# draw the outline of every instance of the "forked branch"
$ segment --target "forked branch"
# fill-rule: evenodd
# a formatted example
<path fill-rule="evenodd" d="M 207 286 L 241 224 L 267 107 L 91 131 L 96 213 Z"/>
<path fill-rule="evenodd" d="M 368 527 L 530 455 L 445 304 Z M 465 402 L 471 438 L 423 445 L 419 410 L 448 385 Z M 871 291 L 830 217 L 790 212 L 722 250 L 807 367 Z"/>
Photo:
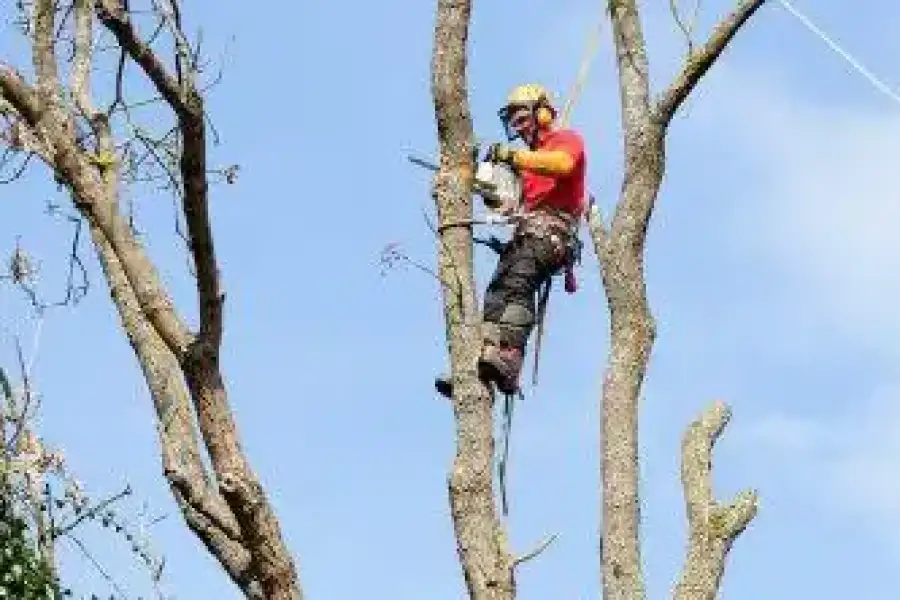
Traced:
<path fill-rule="evenodd" d="M 722 402 L 716 402 L 691 424 L 684 436 L 682 447 L 682 477 L 689 528 L 689 539 L 686 564 L 674 596 L 676 600 L 715 600 L 724 571 L 727 555 L 735 539 L 744 531 L 756 514 L 758 505 L 757 491 L 749 490 L 742 492 L 728 505 L 719 504 L 714 497 L 712 479 L 712 453 L 715 444 L 731 417 L 730 408 Z"/>
<path fill-rule="evenodd" d="M 175 77 L 169 72 L 157 54 L 140 36 L 122 3 L 116 0 L 96 0 L 96 14 L 100 21 L 114 36 L 121 47 L 141 68 L 165 100 L 179 115 L 189 112 L 188 102 Z"/>
<path fill-rule="evenodd" d="M 193 74 L 177 78 L 171 74 L 150 47 L 139 35 L 126 11 L 115 0 L 97 0 L 97 16 L 103 24 L 116 38 L 121 47 L 141 68 L 178 117 L 181 139 L 180 168 L 183 185 L 183 209 L 189 235 L 189 245 L 194 261 L 201 312 L 200 332 L 197 341 L 201 343 L 204 352 L 217 358 L 222 336 L 222 306 L 223 302 L 216 256 L 208 211 L 208 196 L 205 110 L 202 98 L 195 86 Z M 175 29 L 176 47 L 180 55 L 185 52 L 186 38 L 180 30 L 180 18 L 165 16 Z M 194 67 L 178 59 L 179 70 Z"/>

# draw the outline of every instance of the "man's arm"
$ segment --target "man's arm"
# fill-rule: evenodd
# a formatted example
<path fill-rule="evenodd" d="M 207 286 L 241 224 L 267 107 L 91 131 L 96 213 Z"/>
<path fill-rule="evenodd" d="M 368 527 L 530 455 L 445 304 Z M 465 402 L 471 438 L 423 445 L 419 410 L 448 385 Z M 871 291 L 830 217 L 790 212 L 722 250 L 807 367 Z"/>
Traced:
<path fill-rule="evenodd" d="M 548 146 L 537 150 L 514 150 L 509 160 L 517 169 L 526 170 L 542 175 L 554 177 L 562 177 L 572 174 L 578 162 L 583 156 L 584 146 L 580 136 L 571 130 L 557 134 Z"/>
<path fill-rule="evenodd" d="M 569 175 L 574 169 L 577 160 L 570 152 L 562 149 L 542 149 L 540 150 L 518 150 L 514 153 L 512 162 L 516 168 L 531 171 L 539 174 L 558 177 Z"/>

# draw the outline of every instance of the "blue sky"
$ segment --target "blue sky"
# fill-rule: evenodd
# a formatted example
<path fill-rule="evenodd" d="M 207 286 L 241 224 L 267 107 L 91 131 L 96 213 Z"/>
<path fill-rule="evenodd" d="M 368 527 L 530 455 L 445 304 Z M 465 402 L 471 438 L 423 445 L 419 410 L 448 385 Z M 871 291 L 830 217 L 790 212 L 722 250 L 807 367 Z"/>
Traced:
<path fill-rule="evenodd" d="M 900 383 L 897 299 L 900 282 L 890 258 L 898 255 L 895 157 L 900 149 L 900 112 L 774 2 L 758 14 L 672 124 L 667 175 L 648 244 L 648 286 L 660 332 L 641 406 L 643 533 L 650 597 L 665 596 L 683 563 L 685 531 L 677 452 L 683 427 L 715 397 L 729 401 L 735 416 L 715 456 L 717 494 L 723 499 L 748 485 L 760 489 L 762 510 L 731 553 L 722 598 L 890 598 L 898 583 L 900 512 Z M 213 157 L 242 167 L 238 185 L 213 190 L 212 211 L 228 300 L 224 362 L 232 400 L 250 458 L 269 489 L 310 598 L 460 599 L 463 591 L 447 509 L 445 477 L 453 454 L 452 413 L 432 391 L 432 376 L 444 367 L 443 330 L 436 282 L 412 268 L 380 275 L 379 252 L 392 241 L 421 262 L 433 263 L 434 245 L 421 213 L 430 207 L 428 175 L 405 162 L 405 150 L 432 151 L 435 137 L 428 76 L 434 2 L 281 4 L 272 5 L 256 34 L 244 24 L 258 19 L 256 6 L 242 2 L 188 10 L 191 21 L 204 25 L 207 50 L 228 49 L 226 77 L 208 102 L 223 141 Z M 576 296 L 557 292 L 551 303 L 539 386 L 517 410 L 512 444 L 510 532 L 515 549 L 523 552 L 551 532 L 561 536 L 550 550 L 520 571 L 520 599 L 598 597 L 598 400 L 607 343 L 606 309 L 593 252 L 587 251 Z M 53 312 L 44 322 L 35 375 L 44 398 L 42 434 L 62 449 L 91 492 L 104 497 L 129 481 L 155 514 L 171 514 L 151 531 L 154 547 L 168 557 L 165 585 L 180 599 L 240 597 L 181 523 L 161 477 L 150 402 L 92 258 L 92 293 L 74 312 Z M 603 3 L 565 0 L 552 12 L 544 2 L 476 5 L 469 67 L 477 136 L 494 140 L 503 134 L 494 113 L 511 84 L 537 80 L 563 93 L 575 76 L 583 45 Z M 603 207 L 612 207 L 619 184 L 618 97 L 607 25 L 603 43 L 573 120 L 589 143 L 591 185 Z M 61 288 L 68 230 L 43 214 L 44 201 L 55 194 L 39 170 L 3 195 L 2 252 L 12 251 L 16 234 L 43 264 L 42 284 L 50 293 Z M 862 11 L 849 4 L 794 2 L 888 82 L 900 77 L 895 36 L 900 10 L 883 0 Z M 187 315 L 194 315 L 192 286 L 173 229 L 170 199 L 144 192 L 133 199 L 151 251 Z M 664 1 L 644 9 L 656 90 L 674 74 L 683 52 Z M 134 596 L 147 593 L 146 579 L 114 539 L 86 532 L 96 556 Z M 4 364 L 9 364 L 12 332 L 31 333 L 19 294 L 1 288 Z M 65 545 L 64 572 L 79 591 L 109 593 L 88 563 Z M 728 0 L 703 3 L 705 26 L 731 6 Z M 479 249 L 478 276 L 482 284 L 490 274 L 492 256 Z M 0 50 L 22 62 L 21 48 L 5 35 Z"/>

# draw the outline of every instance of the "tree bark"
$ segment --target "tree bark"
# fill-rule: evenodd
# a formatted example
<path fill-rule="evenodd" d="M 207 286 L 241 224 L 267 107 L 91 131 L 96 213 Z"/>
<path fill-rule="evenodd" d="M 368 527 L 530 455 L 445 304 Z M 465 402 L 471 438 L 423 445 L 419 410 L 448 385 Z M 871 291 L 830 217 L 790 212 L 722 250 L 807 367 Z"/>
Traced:
<path fill-rule="evenodd" d="M 639 443 L 638 428 L 639 398 L 656 333 L 646 291 L 644 264 L 645 240 L 665 170 L 665 147 L 667 128 L 674 114 L 738 31 L 766 0 L 742 0 L 735 11 L 720 22 L 705 45 L 689 55 L 686 66 L 656 104 L 651 102 L 648 58 L 636 0 L 609 0 L 619 86 L 624 148 L 624 179 L 618 203 L 608 229 L 595 206 L 588 215 L 589 226 L 600 265 L 610 313 L 610 346 L 602 392 L 601 443 L 602 527 L 601 587 L 606 600 L 642 600 L 645 596 L 640 543 Z M 708 561 L 689 560 L 691 572 L 713 572 L 714 561 L 725 553 L 701 554 Z"/>
<path fill-rule="evenodd" d="M 453 388 L 452 403 L 456 426 L 456 453 L 449 478 L 449 498 L 459 557 L 470 598 L 474 600 L 497 600 L 513 598 L 515 594 L 514 563 L 506 548 L 505 532 L 496 512 L 493 483 L 493 400 L 491 390 L 478 378 L 476 366 L 481 347 L 480 321 L 475 291 L 472 230 L 465 226 L 444 226 L 470 220 L 472 216 L 473 136 L 466 79 L 467 43 L 471 9 L 471 0 L 438 0 L 432 61 L 432 89 L 440 152 L 440 168 L 435 178 L 433 193 L 439 220 L 438 260 Z"/>
<path fill-rule="evenodd" d="M 757 493 L 753 490 L 747 490 L 738 495 L 731 504 L 724 506 L 717 503 L 713 497 L 711 464 L 713 447 L 730 419 L 731 415 L 729 407 L 721 402 L 716 402 L 691 424 L 684 437 L 682 447 L 682 477 L 689 527 L 689 537 L 686 563 L 674 594 L 675 600 L 715 600 L 724 571 L 727 556 L 735 540 L 745 529 L 756 514 L 758 505 Z"/>

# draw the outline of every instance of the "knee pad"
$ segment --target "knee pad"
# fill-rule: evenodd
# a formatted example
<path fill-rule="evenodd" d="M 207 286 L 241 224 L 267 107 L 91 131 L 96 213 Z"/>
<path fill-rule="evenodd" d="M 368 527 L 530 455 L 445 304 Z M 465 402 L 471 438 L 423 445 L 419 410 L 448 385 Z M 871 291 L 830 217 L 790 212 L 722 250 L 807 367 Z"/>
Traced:
<path fill-rule="evenodd" d="M 501 324 L 516 327 L 530 327 L 534 322 L 534 315 L 527 307 L 517 304 L 509 304 L 504 307 L 500 320 Z"/>
<path fill-rule="evenodd" d="M 535 321 L 534 315 L 528 308 L 517 304 L 508 304 L 503 309 L 498 320 L 485 320 L 482 332 L 484 340 L 493 344 L 520 347 L 524 346 Z"/>

